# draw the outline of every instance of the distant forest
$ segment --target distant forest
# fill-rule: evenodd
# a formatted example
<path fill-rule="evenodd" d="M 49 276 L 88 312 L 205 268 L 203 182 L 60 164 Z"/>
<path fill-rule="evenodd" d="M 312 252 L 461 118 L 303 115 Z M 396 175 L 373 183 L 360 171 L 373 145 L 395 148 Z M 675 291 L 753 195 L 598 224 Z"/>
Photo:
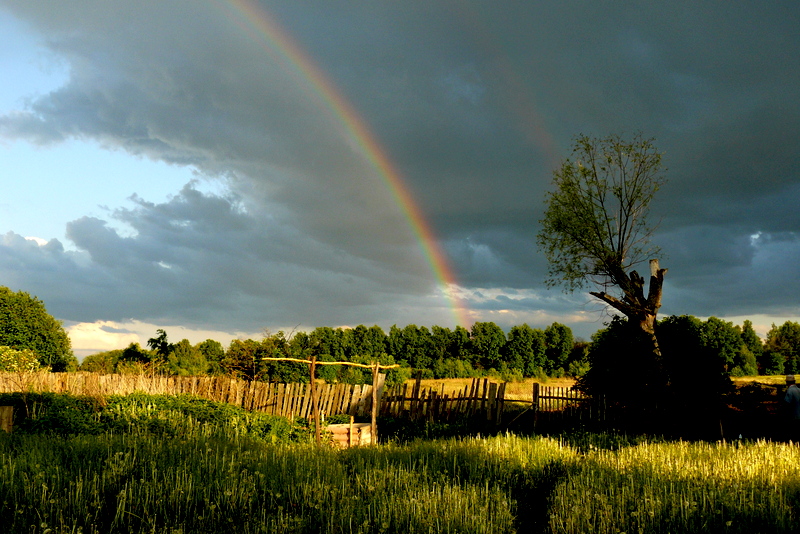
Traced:
<path fill-rule="evenodd" d="M 227 348 L 213 339 L 192 345 L 187 339 L 172 344 L 164 330 L 158 330 L 145 349 L 135 342 L 126 348 L 87 356 L 79 368 L 83 371 L 118 373 L 151 371 L 175 375 L 230 375 L 252 380 L 279 382 L 301 382 L 309 380 L 307 365 L 287 362 L 270 362 L 265 357 L 317 358 L 322 361 L 379 362 L 401 366 L 388 372 L 388 383 L 398 383 L 419 373 L 425 378 L 463 378 L 490 376 L 509 381 L 532 377 L 582 377 L 593 365 L 624 349 L 614 331 L 620 320 L 615 319 L 605 328 L 595 333 L 589 342 L 574 339 L 571 328 L 556 322 L 542 330 L 525 325 L 512 327 L 507 334 L 494 322 L 476 322 L 470 330 L 459 326 L 454 329 L 408 325 L 402 328 L 393 325 L 387 333 L 379 326 L 347 328 L 319 327 L 310 332 L 266 333 L 261 340 L 233 340 Z M 679 362 L 684 372 L 713 368 L 723 376 L 799 373 L 800 324 L 789 321 L 780 326 L 773 325 L 765 340 L 761 340 L 748 320 L 741 326 L 713 317 L 704 322 L 692 316 L 669 316 L 658 322 L 657 333 L 660 345 L 670 348 L 664 356 Z M 319 366 L 316 377 L 330 382 L 363 383 L 371 381 L 370 372 L 347 366 Z"/>

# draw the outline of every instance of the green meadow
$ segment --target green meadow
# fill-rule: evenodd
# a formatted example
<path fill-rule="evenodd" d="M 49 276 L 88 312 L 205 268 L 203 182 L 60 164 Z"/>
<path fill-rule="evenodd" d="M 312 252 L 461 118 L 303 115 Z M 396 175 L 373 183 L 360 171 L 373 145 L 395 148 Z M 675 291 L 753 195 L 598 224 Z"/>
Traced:
<path fill-rule="evenodd" d="M 250 420 L 244 411 L 190 398 L 150 398 L 141 395 L 98 404 L 85 400 L 28 399 L 32 416 L 12 434 L 0 434 L 0 525 L 3 533 L 204 533 L 209 532 L 385 533 L 640 532 L 669 533 L 725 532 L 736 533 L 797 532 L 800 519 L 800 447 L 794 444 L 763 442 L 706 443 L 670 442 L 601 434 L 575 434 L 559 437 L 501 435 L 393 443 L 343 450 L 315 446 L 305 422 Z M 48 420 L 59 401 L 73 414 L 72 426 Z"/>

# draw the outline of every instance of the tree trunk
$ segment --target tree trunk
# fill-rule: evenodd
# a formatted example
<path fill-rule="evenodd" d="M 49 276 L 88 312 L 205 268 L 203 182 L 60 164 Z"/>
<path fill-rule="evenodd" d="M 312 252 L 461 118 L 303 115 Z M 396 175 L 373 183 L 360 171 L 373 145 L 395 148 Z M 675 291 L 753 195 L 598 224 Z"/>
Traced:
<path fill-rule="evenodd" d="M 628 318 L 630 325 L 636 327 L 652 342 L 652 353 L 654 357 L 657 370 L 662 373 L 664 372 L 663 359 L 655 332 L 655 323 L 658 311 L 661 306 L 663 282 L 667 269 L 660 269 L 658 259 L 651 259 L 650 264 L 651 274 L 647 298 L 644 294 L 644 279 L 635 271 L 631 271 L 630 276 L 622 273 L 619 285 L 623 293 L 621 300 L 604 292 L 591 292 L 589 293 L 624 314 Z"/>

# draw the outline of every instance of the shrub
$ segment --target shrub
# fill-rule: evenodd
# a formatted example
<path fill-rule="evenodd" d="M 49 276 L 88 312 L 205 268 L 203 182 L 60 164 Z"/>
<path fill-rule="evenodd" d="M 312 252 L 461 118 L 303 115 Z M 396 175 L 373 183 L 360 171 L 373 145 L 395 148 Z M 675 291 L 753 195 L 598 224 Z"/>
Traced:
<path fill-rule="evenodd" d="M 0 346 L 0 371 L 11 372 L 31 372 L 40 369 L 41 365 L 37 356 L 31 349 L 23 349 L 19 350 L 6 346 Z"/>

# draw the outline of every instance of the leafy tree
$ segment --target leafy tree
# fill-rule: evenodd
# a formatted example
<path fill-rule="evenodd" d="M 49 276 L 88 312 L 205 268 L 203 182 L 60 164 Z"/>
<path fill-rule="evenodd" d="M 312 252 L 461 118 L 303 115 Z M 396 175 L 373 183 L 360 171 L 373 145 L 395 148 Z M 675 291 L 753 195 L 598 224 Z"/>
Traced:
<path fill-rule="evenodd" d="M 387 336 L 379 326 L 375 325 L 368 327 L 359 324 L 353 331 L 353 350 L 354 354 L 366 359 L 363 363 L 367 363 L 379 360 L 387 351 Z"/>
<path fill-rule="evenodd" d="M 168 342 L 168 336 L 164 329 L 157 329 L 157 334 L 155 337 L 148 339 L 147 344 L 163 361 L 166 361 L 174 347 L 174 345 Z"/>
<path fill-rule="evenodd" d="M 47 312 L 43 302 L 23 291 L 15 292 L 4 286 L 0 286 L 0 346 L 7 346 L 17 350 L 30 349 L 35 353 L 41 365 L 47 367 L 56 372 L 71 371 L 77 369 L 77 360 L 73 355 L 69 338 L 61 324 Z"/>
<path fill-rule="evenodd" d="M 637 135 L 629 143 L 616 136 L 595 139 L 581 134 L 576 140 L 572 159 L 567 159 L 554 173 L 555 190 L 547 195 L 545 213 L 537 239 L 550 264 L 548 286 L 562 285 L 569 292 L 592 284 L 602 290 L 589 293 L 629 318 L 628 324 L 645 334 L 650 340 L 651 352 L 657 363 L 661 365 L 661 355 L 655 333 L 655 322 L 662 298 L 662 286 L 666 269 L 659 268 L 657 257 L 660 250 L 649 242 L 655 229 L 648 220 L 649 206 L 656 193 L 666 180 L 661 176 L 661 155 L 650 140 Z M 644 278 L 631 268 L 650 259 L 650 277 L 648 294 L 644 293 Z M 619 292 L 616 296 L 606 292 L 613 285 Z"/>
<path fill-rule="evenodd" d="M 614 316 L 604 329 L 600 329 L 592 335 L 588 352 L 589 370 L 577 380 L 577 385 L 580 390 L 595 398 L 604 398 L 610 410 L 633 411 L 630 415 L 634 418 L 643 412 L 654 408 L 656 396 L 648 384 L 648 375 L 654 371 L 646 366 L 649 361 L 642 361 L 641 352 L 648 344 L 648 338 L 642 333 L 629 327 L 627 319 Z"/>
<path fill-rule="evenodd" d="M 228 374 L 248 380 L 257 380 L 263 378 L 266 374 L 266 370 L 267 362 L 260 359 L 263 355 L 263 350 L 260 343 L 251 339 L 244 340 L 238 339 L 233 339 L 230 344 L 221 365 L 224 370 Z"/>
<path fill-rule="evenodd" d="M 571 329 L 565 325 L 555 322 L 549 326 L 544 331 L 546 347 L 545 351 L 546 355 L 545 366 L 545 370 L 548 375 L 563 373 L 574 344 L 574 341 Z"/>
<path fill-rule="evenodd" d="M 222 361 L 225 356 L 224 348 L 220 342 L 210 339 L 208 339 L 196 345 L 197 350 L 203 355 L 208 363 L 208 373 L 214 375 L 223 374 Z"/>
<path fill-rule="evenodd" d="M 335 330 L 329 327 L 319 327 L 310 333 L 310 342 L 317 347 L 318 354 L 322 356 L 327 355 L 331 357 L 331 361 L 344 361 L 345 357 L 345 349 L 342 342 L 343 334 L 341 327 Z"/>
<path fill-rule="evenodd" d="M 433 375 L 435 379 L 458 378 L 471 378 L 477 376 L 469 361 L 446 357 L 448 358 L 440 358 L 435 361 L 433 365 Z"/>
<path fill-rule="evenodd" d="M 710 317 L 703 325 L 703 343 L 721 362 L 725 370 L 730 371 L 736 365 L 737 357 L 740 355 L 741 349 L 744 344 L 739 333 L 733 324 L 715 317 Z"/>
<path fill-rule="evenodd" d="M 300 359 L 308 359 L 311 355 L 312 350 L 309 340 L 309 336 L 304 333 L 294 334 L 288 339 L 283 331 L 278 331 L 275 335 L 265 331 L 265 336 L 258 346 L 256 354 L 257 364 L 263 366 L 262 376 L 258 379 L 279 383 L 309 382 L 310 378 L 308 365 L 303 363 L 263 360 L 263 358 L 281 358 L 288 357 Z M 292 340 L 299 335 L 298 339 L 293 345 Z"/>
<path fill-rule="evenodd" d="M 387 347 L 398 361 L 404 361 L 411 367 L 415 369 L 432 371 L 435 358 L 434 345 L 432 335 L 427 328 L 410 324 L 401 329 L 397 328 L 396 325 L 391 328 Z"/>
<path fill-rule="evenodd" d="M 202 352 L 187 339 L 182 339 L 181 341 L 173 345 L 167 358 L 167 366 L 171 373 L 181 376 L 196 376 L 205 374 L 208 370 L 209 366 L 208 361 Z"/>
<path fill-rule="evenodd" d="M 773 324 L 771 329 L 767 334 L 766 348 L 769 352 L 771 357 L 774 362 L 773 367 L 777 368 L 781 362 L 783 366 L 782 372 L 793 374 L 800 374 L 800 323 L 787 321 L 779 327 Z"/>
<path fill-rule="evenodd" d="M 343 342 L 344 337 L 342 328 L 333 329 L 329 327 L 317 327 L 310 335 L 309 341 L 315 348 L 315 353 L 320 361 L 346 361 L 345 348 Z M 316 374 L 317 378 L 324 379 L 327 383 L 332 383 L 337 381 L 341 369 L 337 366 L 318 366 Z"/>
<path fill-rule="evenodd" d="M 101 352 L 90 355 L 84 358 L 79 368 L 80 371 L 93 372 L 104 374 L 109 374 L 117 372 L 117 367 L 118 363 L 122 357 L 124 351 L 121 349 Z"/>
<path fill-rule="evenodd" d="M 779 352 L 777 352 L 768 347 L 763 351 L 761 360 L 758 362 L 763 374 L 768 375 L 779 375 L 784 373 L 785 357 Z"/>
<path fill-rule="evenodd" d="M 452 341 L 453 332 L 448 328 L 435 325 L 431 327 L 431 340 L 432 358 L 437 361 L 451 356 L 450 349 Z"/>
<path fill-rule="evenodd" d="M 485 369 L 494 368 L 498 367 L 502 360 L 501 356 L 501 352 L 506 342 L 506 337 L 504 332 L 498 325 L 493 322 L 477 322 L 473 324 L 470 336 L 473 353 L 481 358 L 481 363 Z"/>
<path fill-rule="evenodd" d="M 757 360 L 759 360 L 764 350 L 763 343 L 755 331 L 750 320 L 745 320 L 743 323 L 740 334 L 743 342 Z"/>
<path fill-rule="evenodd" d="M 586 374 L 590 368 L 590 364 L 588 354 L 590 344 L 582 340 L 576 340 L 570 353 L 568 363 L 567 372 L 569 376 L 576 377 L 580 377 Z"/>
<path fill-rule="evenodd" d="M 115 371 L 122 373 L 140 373 L 146 370 L 156 371 L 162 363 L 156 352 L 142 348 L 139 343 L 134 342 L 124 349 L 115 366 Z"/>
<path fill-rule="evenodd" d="M 705 324 L 694 316 L 669 316 L 658 323 L 657 329 L 670 379 L 670 389 L 665 408 L 680 427 L 711 436 L 719 437 L 719 420 L 722 395 L 733 387 L 726 370 L 736 343 L 730 332 L 735 332 L 733 325 L 712 317 Z"/>
<path fill-rule="evenodd" d="M 471 363 L 473 367 L 475 363 L 471 357 L 470 338 L 469 331 L 464 327 L 458 324 L 452 332 L 448 350 L 451 357 L 456 359 Z"/>
<path fill-rule="evenodd" d="M 510 368 L 520 370 L 524 376 L 535 376 L 538 369 L 544 369 L 546 357 L 545 349 L 546 345 L 544 332 L 539 329 L 534 329 L 526 324 L 519 326 L 514 326 L 510 329 L 504 350 L 505 360 Z"/>

